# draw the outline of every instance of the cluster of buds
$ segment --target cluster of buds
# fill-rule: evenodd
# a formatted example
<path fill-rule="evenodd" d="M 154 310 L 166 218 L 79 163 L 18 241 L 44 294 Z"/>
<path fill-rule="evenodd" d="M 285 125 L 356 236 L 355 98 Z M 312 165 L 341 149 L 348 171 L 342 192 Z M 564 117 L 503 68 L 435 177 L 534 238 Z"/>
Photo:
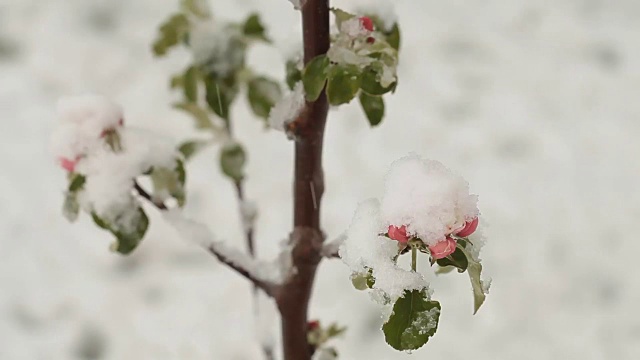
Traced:
<path fill-rule="evenodd" d="M 74 144 L 73 150 L 67 147 L 61 152 L 65 155 L 57 155 L 57 161 L 59 166 L 69 173 L 75 172 L 78 163 L 86 154 L 91 145 L 99 141 L 108 143 L 115 151 L 119 144 L 117 131 L 124 126 L 124 122 L 122 109 L 105 97 L 96 95 L 85 95 L 61 100 L 58 106 L 60 125 L 58 129 L 58 140 L 65 145 Z"/>
<path fill-rule="evenodd" d="M 470 221 L 465 222 L 465 224 L 450 233 L 445 235 L 445 238 L 434 245 L 428 246 L 429 252 L 434 260 L 444 258 L 452 254 L 456 249 L 457 244 L 456 239 L 452 236 L 459 237 L 466 237 L 474 233 L 478 226 L 479 220 L 478 216 Z M 390 225 L 388 228 L 388 232 L 387 236 L 391 239 L 399 242 L 404 245 L 408 243 L 410 239 L 417 239 L 407 234 L 406 225 L 399 226 Z"/>
<path fill-rule="evenodd" d="M 374 27 L 372 19 L 366 16 L 363 16 L 359 18 L 359 20 L 360 24 L 363 29 L 370 33 L 374 32 Z M 375 41 L 374 37 L 370 36 L 368 37 L 367 38 L 367 43 L 371 44 L 375 42 Z"/>

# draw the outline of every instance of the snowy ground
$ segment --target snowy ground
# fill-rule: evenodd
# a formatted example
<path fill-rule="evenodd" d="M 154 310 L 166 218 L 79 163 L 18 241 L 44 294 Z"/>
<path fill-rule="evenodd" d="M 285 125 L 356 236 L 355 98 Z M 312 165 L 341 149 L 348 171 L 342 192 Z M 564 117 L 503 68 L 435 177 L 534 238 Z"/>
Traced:
<path fill-rule="evenodd" d="M 479 198 L 489 244 L 482 255 L 488 272 L 494 278 L 491 294 L 478 315 L 474 316 L 468 278 L 453 274 L 433 280 L 436 296 L 444 305 L 439 332 L 414 358 L 449 359 L 640 359 L 640 283 L 634 275 L 640 244 L 633 230 L 640 215 L 640 141 L 640 71 L 640 3 L 636 0 L 590 0 L 536 1 L 512 0 L 436 1 L 396 0 L 396 8 L 404 30 L 399 89 L 388 103 L 388 115 L 381 127 L 371 131 L 356 103 L 331 113 L 327 131 L 326 159 L 327 191 L 323 206 L 324 227 L 332 237 L 346 229 L 358 201 L 381 194 L 383 176 L 391 161 L 412 151 L 441 161 L 464 175 Z M 255 345 L 249 285 L 197 248 L 184 244 L 157 218 L 144 244 L 135 255 L 124 259 L 108 252 L 109 235 L 96 229 L 87 217 L 70 226 L 60 214 L 64 176 L 54 165 L 48 151 L 48 137 L 54 121 L 53 107 L 58 96 L 89 91 L 104 93 L 125 104 L 128 124 L 155 128 L 178 141 L 192 133 L 190 120 L 167 106 L 174 97 L 165 86 L 170 72 L 181 69 L 186 53 L 159 62 L 151 58 L 149 47 L 158 23 L 174 8 L 175 1 L 134 0 L 0 0 L 0 162 L 0 337 L 0 359 L 259 359 L 259 348 Z M 236 111 L 238 133 L 250 150 L 248 194 L 262 207 L 258 226 L 259 253 L 270 257 L 291 226 L 290 186 L 292 146 L 279 132 L 266 132 L 239 101 Z M 345 265 L 336 260 L 322 263 L 311 312 L 326 323 L 335 320 L 350 326 L 346 337 L 337 343 L 343 359 L 409 359 L 383 343 L 378 308 L 365 295 L 352 289 Z M 214 149 L 194 160 L 189 169 L 189 212 L 208 223 L 220 236 L 241 246 L 239 218 L 229 183 L 218 173 Z M 298 15 L 286 0 L 213 0 L 216 15 L 237 20 L 253 9 L 262 11 L 273 35 L 283 45 L 299 37 Z M 256 50 L 251 61 L 274 76 L 283 76 L 279 52 L 265 47 Z M 335 1 L 336 7 L 373 1 Z"/>

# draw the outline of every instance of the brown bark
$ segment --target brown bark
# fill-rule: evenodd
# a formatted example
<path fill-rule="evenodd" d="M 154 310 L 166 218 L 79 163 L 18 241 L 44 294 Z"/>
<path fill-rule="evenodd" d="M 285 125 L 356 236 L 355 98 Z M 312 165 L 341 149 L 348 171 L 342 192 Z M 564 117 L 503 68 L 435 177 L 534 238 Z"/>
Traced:
<path fill-rule="evenodd" d="M 323 236 L 320 226 L 320 208 L 322 196 L 324 192 L 324 178 L 322 164 L 323 137 L 328 109 L 328 102 L 324 92 L 315 102 L 307 102 L 302 118 L 298 119 L 297 136 L 295 143 L 294 200 L 294 229 L 290 237 L 293 248 L 292 256 L 296 272 L 276 293 L 275 298 L 281 314 L 284 360 L 308 360 L 312 357 L 307 339 L 308 308 L 318 263 L 320 262 Z M 305 64 L 317 56 L 326 53 L 330 46 L 329 29 L 329 0 L 308 0 L 302 8 L 304 55 Z"/>

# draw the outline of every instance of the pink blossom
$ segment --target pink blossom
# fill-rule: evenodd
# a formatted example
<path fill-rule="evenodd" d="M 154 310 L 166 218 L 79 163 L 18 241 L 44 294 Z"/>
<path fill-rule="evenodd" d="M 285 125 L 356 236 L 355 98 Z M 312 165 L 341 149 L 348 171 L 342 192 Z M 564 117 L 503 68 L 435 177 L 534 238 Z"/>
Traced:
<path fill-rule="evenodd" d="M 406 226 L 404 225 L 397 227 L 391 224 L 388 228 L 388 234 L 389 238 L 390 238 L 397 241 L 401 243 L 407 243 L 409 239 L 409 238 L 406 232 Z"/>
<path fill-rule="evenodd" d="M 479 222 L 479 218 L 475 217 L 472 221 L 466 222 L 466 223 L 462 229 L 456 232 L 456 235 L 460 237 L 466 237 L 472 234 L 476 231 Z"/>
<path fill-rule="evenodd" d="M 364 16 L 359 18 L 361 26 L 365 29 L 370 32 L 374 30 L 374 28 L 373 21 L 368 17 Z"/>
<path fill-rule="evenodd" d="M 456 242 L 453 238 L 448 237 L 443 240 L 438 242 L 434 245 L 429 247 L 432 257 L 437 260 L 445 257 L 451 254 L 455 251 L 456 247 Z"/>
<path fill-rule="evenodd" d="M 76 166 L 78 162 L 79 158 L 74 159 L 76 160 L 71 160 L 67 158 L 63 157 L 59 157 L 58 159 L 60 166 L 69 172 L 74 172 Z"/>

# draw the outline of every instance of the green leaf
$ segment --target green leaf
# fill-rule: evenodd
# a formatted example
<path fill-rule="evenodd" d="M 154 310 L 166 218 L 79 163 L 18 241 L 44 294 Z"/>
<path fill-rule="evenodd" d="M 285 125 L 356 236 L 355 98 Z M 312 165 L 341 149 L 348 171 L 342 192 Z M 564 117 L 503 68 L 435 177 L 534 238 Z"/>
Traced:
<path fill-rule="evenodd" d="M 354 287 L 358 290 L 366 290 L 374 287 L 375 279 L 373 275 L 373 270 L 369 269 L 367 273 L 351 273 L 351 280 Z"/>
<path fill-rule="evenodd" d="M 183 164 L 181 160 L 176 160 L 176 166 L 172 169 L 161 167 L 154 167 L 150 175 L 152 181 L 155 197 L 160 198 L 167 194 L 175 199 L 180 207 L 184 205 L 186 197 L 184 186 L 185 180 L 185 172 Z"/>
<path fill-rule="evenodd" d="M 206 89 L 206 100 L 211 110 L 224 120 L 228 121 L 230 116 L 229 112 L 230 106 L 236 94 L 236 92 L 234 88 L 224 84 L 224 81 L 215 81 L 212 77 L 208 77 L 205 81 Z"/>
<path fill-rule="evenodd" d="M 327 72 L 330 62 L 326 55 L 319 55 L 310 61 L 303 70 L 302 79 L 307 100 L 310 101 L 315 101 L 320 95 L 325 85 L 327 78 Z"/>
<path fill-rule="evenodd" d="M 379 96 L 375 96 L 369 95 L 365 92 L 361 92 L 359 98 L 362 107 L 372 127 L 379 125 L 383 119 L 385 108 L 384 100 Z"/>
<path fill-rule="evenodd" d="M 339 105 L 349 103 L 354 98 L 358 91 L 361 83 L 360 69 L 356 66 L 352 65 L 341 65 L 333 68 L 329 75 L 327 87 L 327 94 L 330 105 Z"/>
<path fill-rule="evenodd" d="M 382 65 L 381 63 L 379 67 L 370 66 L 366 67 L 362 73 L 362 80 L 360 84 L 361 89 L 365 92 L 371 95 L 375 95 L 380 96 L 385 94 L 391 91 L 395 88 L 395 83 L 385 88 L 380 84 L 379 79 L 379 71 L 382 71 L 381 67 Z"/>
<path fill-rule="evenodd" d="M 201 129 L 209 129 L 213 127 L 213 125 L 206 110 L 200 107 L 194 103 L 178 103 L 173 105 L 174 108 L 181 110 L 191 115 L 194 119 L 196 128 Z"/>
<path fill-rule="evenodd" d="M 197 103 L 198 99 L 198 80 L 199 76 L 198 69 L 192 66 L 188 68 L 183 77 L 183 86 L 185 98 L 187 102 L 193 103 Z"/>
<path fill-rule="evenodd" d="M 473 314 L 475 315 L 484 302 L 486 298 L 484 291 L 483 280 L 482 282 L 481 277 L 482 265 L 477 261 L 473 257 L 467 250 L 462 248 L 463 247 L 458 247 L 457 250 L 460 249 L 464 254 L 468 260 L 468 264 L 467 271 L 469 275 L 473 291 L 474 299 L 474 310 Z"/>
<path fill-rule="evenodd" d="M 156 56 L 164 56 L 170 49 L 183 42 L 189 31 L 190 24 L 186 14 L 179 13 L 174 15 L 160 25 L 159 34 L 153 44 L 153 51 Z"/>
<path fill-rule="evenodd" d="M 149 222 L 148 218 L 142 208 L 138 207 L 133 214 L 123 213 L 117 216 L 113 224 L 98 216 L 94 211 L 91 215 L 94 221 L 100 228 L 110 231 L 116 238 L 116 242 L 112 246 L 112 250 L 116 251 L 124 255 L 131 253 L 139 244 L 143 238 L 148 228 Z M 117 225 L 121 222 L 121 225 Z"/>
<path fill-rule="evenodd" d="M 340 336 L 341 335 L 345 333 L 347 329 L 346 327 L 340 327 L 338 324 L 334 323 L 327 328 L 326 333 L 326 338 L 329 339 Z"/>
<path fill-rule="evenodd" d="M 247 95 L 252 110 L 256 116 L 267 119 L 271 110 L 275 103 L 281 99 L 282 95 L 280 85 L 275 81 L 262 77 L 255 77 L 248 84 L 248 90 Z"/>
<path fill-rule="evenodd" d="M 298 66 L 299 61 L 293 60 L 288 60 L 286 63 L 286 82 L 290 90 L 294 89 L 296 83 L 302 80 L 302 73 Z"/>
<path fill-rule="evenodd" d="M 400 40 L 401 38 L 400 31 L 398 23 L 395 23 L 393 27 L 390 31 L 384 32 L 385 37 L 386 35 L 386 40 L 395 50 L 399 50 L 400 48 Z"/>
<path fill-rule="evenodd" d="M 72 173 L 70 176 L 68 190 L 70 192 L 76 192 L 82 189 L 86 181 L 86 177 L 84 175 L 76 173 Z"/>
<path fill-rule="evenodd" d="M 206 19 L 211 17 L 210 10 L 206 1 L 207 0 L 181 0 L 181 7 L 184 11 L 189 13 L 197 17 L 202 19 Z"/>
<path fill-rule="evenodd" d="M 335 17 L 336 25 L 338 29 L 340 29 L 343 22 L 344 22 L 356 16 L 340 9 L 336 8 L 331 8 L 330 10 L 332 11 Z"/>
<path fill-rule="evenodd" d="M 63 214 L 66 219 L 70 222 L 75 222 L 79 216 L 80 206 L 77 199 L 77 193 L 75 192 L 69 191 L 65 193 L 65 197 L 63 205 Z"/>
<path fill-rule="evenodd" d="M 231 179 L 237 182 L 244 178 L 244 168 L 246 161 L 246 154 L 242 146 L 237 143 L 229 143 L 221 148 L 220 159 L 220 164 L 222 172 Z"/>
<path fill-rule="evenodd" d="M 259 15 L 254 13 L 249 16 L 243 25 L 243 32 L 245 36 L 269 42 L 265 32 L 265 28 L 262 23 L 260 19 Z"/>
<path fill-rule="evenodd" d="M 469 263 L 467 258 L 463 251 L 460 247 L 457 247 L 455 251 L 450 255 L 444 258 L 438 259 L 436 261 L 437 264 L 442 267 L 451 266 L 458 268 L 459 272 L 463 272 L 467 270 Z"/>
<path fill-rule="evenodd" d="M 394 305 L 392 314 L 382 328 L 385 335 L 385 339 L 389 345 L 398 350 L 404 351 L 417 349 L 423 346 L 436 331 L 440 315 L 441 305 L 436 301 L 430 300 L 425 291 L 412 290 L 412 291 L 405 290 L 403 297 L 399 298 Z"/>
<path fill-rule="evenodd" d="M 182 154 L 186 160 L 188 160 L 198 153 L 201 150 L 208 146 L 211 142 L 199 140 L 192 140 L 184 142 L 180 145 L 178 149 Z"/>

